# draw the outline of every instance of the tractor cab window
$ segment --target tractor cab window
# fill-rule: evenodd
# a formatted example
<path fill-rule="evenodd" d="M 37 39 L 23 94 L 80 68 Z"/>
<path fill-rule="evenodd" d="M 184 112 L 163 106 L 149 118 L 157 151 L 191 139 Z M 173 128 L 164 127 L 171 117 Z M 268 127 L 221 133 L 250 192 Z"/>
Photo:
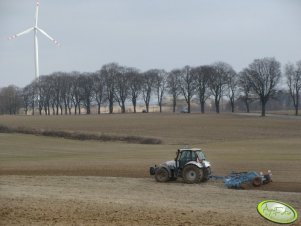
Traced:
<path fill-rule="evenodd" d="M 180 156 L 178 160 L 179 162 L 179 166 L 182 167 L 188 162 L 191 161 L 193 161 L 192 156 L 192 152 L 188 150 L 186 151 L 182 151 Z"/>
<path fill-rule="evenodd" d="M 190 154 L 192 154 L 192 159 L 191 157 L 192 160 L 190 161 L 196 161 L 197 157 L 196 151 L 195 153 L 194 151 Z"/>
<path fill-rule="evenodd" d="M 197 151 L 196 153 L 199 160 L 205 160 L 205 156 L 203 152 L 201 151 Z"/>
<path fill-rule="evenodd" d="M 179 160 L 183 160 L 188 159 L 190 158 L 191 152 L 189 151 L 182 151 L 180 155 L 180 156 Z"/>

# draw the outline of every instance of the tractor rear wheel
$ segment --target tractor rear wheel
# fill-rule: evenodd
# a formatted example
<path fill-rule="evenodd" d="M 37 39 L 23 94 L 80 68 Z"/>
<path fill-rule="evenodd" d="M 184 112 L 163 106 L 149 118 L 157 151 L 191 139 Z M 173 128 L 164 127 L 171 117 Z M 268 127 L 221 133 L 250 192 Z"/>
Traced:
<path fill-rule="evenodd" d="M 167 182 L 169 179 L 169 175 L 167 169 L 166 169 L 162 167 L 160 167 L 160 168 L 156 170 L 155 174 L 155 178 L 157 182 Z"/>
<path fill-rule="evenodd" d="M 193 165 L 188 165 L 184 167 L 183 172 L 183 178 L 185 182 L 190 184 L 195 183 L 197 183 L 203 180 L 204 174 L 203 170 L 198 168 L 197 166 Z"/>

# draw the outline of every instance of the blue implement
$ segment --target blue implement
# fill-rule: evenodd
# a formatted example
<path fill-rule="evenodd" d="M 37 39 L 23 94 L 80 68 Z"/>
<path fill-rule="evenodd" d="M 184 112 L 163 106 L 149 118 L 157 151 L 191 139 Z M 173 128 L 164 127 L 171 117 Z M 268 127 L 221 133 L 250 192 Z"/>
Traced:
<path fill-rule="evenodd" d="M 244 184 L 252 184 L 255 178 L 260 178 L 260 181 L 258 182 L 262 183 L 262 177 L 257 173 L 253 171 L 249 172 L 243 172 L 237 173 L 233 172 L 224 178 L 224 184 L 229 188 L 241 188 L 241 185 Z"/>
<path fill-rule="evenodd" d="M 219 179 L 223 180 L 224 183 L 226 187 L 231 188 L 242 188 L 242 185 L 245 184 L 252 184 L 255 186 L 260 186 L 263 182 L 263 177 L 257 173 L 253 171 L 249 171 L 251 172 L 233 172 L 226 176 L 218 176 L 212 175 L 211 174 L 210 179 L 220 180 Z"/>

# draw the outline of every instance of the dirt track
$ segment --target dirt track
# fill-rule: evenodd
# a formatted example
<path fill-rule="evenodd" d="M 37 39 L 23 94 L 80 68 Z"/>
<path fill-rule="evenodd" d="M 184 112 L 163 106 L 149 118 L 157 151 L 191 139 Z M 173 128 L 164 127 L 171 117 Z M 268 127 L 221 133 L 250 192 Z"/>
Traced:
<path fill-rule="evenodd" d="M 163 184 L 156 183 L 153 179 L 131 178 L 59 176 L 0 176 L 0 195 L 1 209 L 0 224 L 5 225 L 36 224 L 34 225 L 56 224 L 91 225 L 95 224 L 100 225 L 274 225 L 259 216 L 256 211 L 257 202 L 268 199 L 274 199 L 290 203 L 300 214 L 301 206 L 301 193 L 272 192 L 247 190 L 231 190 L 224 188 L 222 184 L 215 182 L 211 182 L 204 184 L 189 185 L 179 182 Z M 301 225 L 300 219 L 293 225 Z"/>

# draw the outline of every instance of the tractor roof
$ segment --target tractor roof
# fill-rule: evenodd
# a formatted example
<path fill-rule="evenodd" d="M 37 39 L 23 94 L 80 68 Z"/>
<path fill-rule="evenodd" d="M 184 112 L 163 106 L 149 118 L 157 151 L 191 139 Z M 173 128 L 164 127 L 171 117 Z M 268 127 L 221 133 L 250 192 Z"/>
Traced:
<path fill-rule="evenodd" d="M 199 148 L 183 148 L 178 150 L 183 151 L 187 150 L 186 151 L 188 150 L 191 151 L 203 151 Z"/>

